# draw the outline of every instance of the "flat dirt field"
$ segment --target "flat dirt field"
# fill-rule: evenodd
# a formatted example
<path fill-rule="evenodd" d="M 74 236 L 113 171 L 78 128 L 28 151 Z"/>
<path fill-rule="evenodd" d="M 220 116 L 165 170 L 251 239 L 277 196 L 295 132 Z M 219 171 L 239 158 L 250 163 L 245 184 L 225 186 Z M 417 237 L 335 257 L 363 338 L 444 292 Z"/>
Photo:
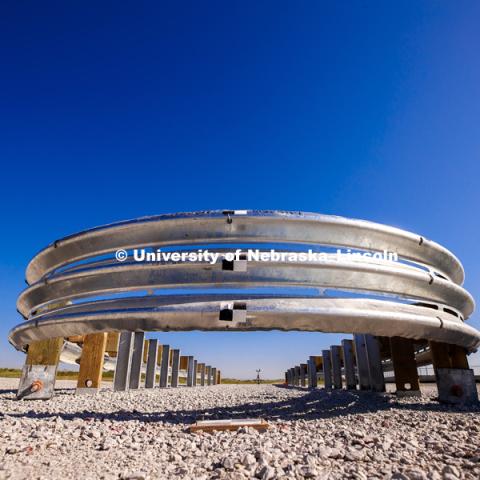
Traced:
<path fill-rule="evenodd" d="M 379 395 L 359 392 L 289 389 L 272 385 L 221 385 L 209 387 L 143 390 L 122 393 L 112 392 L 109 385 L 96 396 L 74 396 L 73 381 L 57 381 L 57 394 L 50 402 L 14 401 L 18 379 L 0 379 L 0 479 L 88 479 L 92 478 L 119 479 L 206 479 L 215 478 L 234 479 L 257 478 L 266 480 L 279 478 L 358 479 L 380 478 L 411 479 L 480 479 L 480 407 L 457 408 L 442 406 L 433 400 L 435 387 L 425 387 L 423 399 L 398 399 L 392 394 Z M 189 434 L 188 428 L 195 420 L 241 418 L 265 418 L 270 424 L 269 430 L 261 434 L 247 427 L 231 432 Z"/>

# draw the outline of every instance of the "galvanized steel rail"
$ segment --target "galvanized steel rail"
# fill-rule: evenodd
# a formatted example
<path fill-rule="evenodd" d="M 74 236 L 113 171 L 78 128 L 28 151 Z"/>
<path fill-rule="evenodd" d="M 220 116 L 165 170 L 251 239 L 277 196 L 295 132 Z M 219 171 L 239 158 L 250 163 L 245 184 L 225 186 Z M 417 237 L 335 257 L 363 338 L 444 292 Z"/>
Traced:
<path fill-rule="evenodd" d="M 463 287 L 464 271 L 458 259 L 442 246 L 421 236 L 396 228 L 365 221 L 302 212 L 229 210 L 163 215 L 122 222 L 92 229 L 58 240 L 37 254 L 28 265 L 26 276 L 28 287 L 19 297 L 17 307 L 26 320 L 10 331 L 10 341 L 18 350 L 37 340 L 116 330 L 139 331 L 196 330 L 295 330 L 358 333 L 440 341 L 474 350 L 480 343 L 480 333 L 464 323 L 474 310 L 474 300 Z M 337 259 L 330 253 L 325 261 L 313 262 L 249 261 L 239 269 L 221 262 L 212 265 L 206 262 L 184 263 L 159 262 L 155 263 L 117 262 L 112 254 L 119 249 L 180 247 L 185 248 L 202 247 L 214 251 L 222 250 L 220 246 L 248 246 L 260 249 L 279 244 L 284 249 L 304 250 L 322 246 L 354 249 L 360 251 L 395 252 L 401 261 L 391 262 L 362 257 Z M 169 294 L 141 295 L 143 291 L 164 290 Z M 211 293 L 215 288 L 233 289 L 229 294 Z M 191 295 L 177 294 L 174 288 L 191 289 Z M 323 295 L 313 296 L 304 290 L 317 288 Z M 267 287 L 270 293 L 258 294 L 254 289 Z M 121 296 L 136 291 L 136 296 Z"/>

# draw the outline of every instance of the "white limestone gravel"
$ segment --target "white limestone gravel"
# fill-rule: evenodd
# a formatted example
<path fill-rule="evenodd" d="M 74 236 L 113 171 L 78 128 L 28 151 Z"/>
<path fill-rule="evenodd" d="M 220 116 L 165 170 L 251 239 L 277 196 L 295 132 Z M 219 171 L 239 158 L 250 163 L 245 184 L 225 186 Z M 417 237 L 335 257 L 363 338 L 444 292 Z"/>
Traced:
<path fill-rule="evenodd" d="M 256 478 L 265 480 L 281 478 L 356 479 L 480 479 L 480 407 L 454 408 L 440 405 L 433 401 L 434 390 L 428 387 L 422 399 L 398 399 L 392 394 L 379 395 L 358 392 L 288 389 L 271 385 L 221 385 L 210 387 L 144 390 L 120 393 L 105 389 L 95 396 L 74 396 L 73 382 L 59 381 L 56 387 L 63 387 L 52 400 L 44 402 L 14 400 L 18 380 L 0 379 L 0 479 L 119 479 L 237 479 Z M 272 425 L 265 434 L 244 428 L 234 432 L 188 434 L 187 427 L 197 419 L 246 418 L 265 418 Z"/>

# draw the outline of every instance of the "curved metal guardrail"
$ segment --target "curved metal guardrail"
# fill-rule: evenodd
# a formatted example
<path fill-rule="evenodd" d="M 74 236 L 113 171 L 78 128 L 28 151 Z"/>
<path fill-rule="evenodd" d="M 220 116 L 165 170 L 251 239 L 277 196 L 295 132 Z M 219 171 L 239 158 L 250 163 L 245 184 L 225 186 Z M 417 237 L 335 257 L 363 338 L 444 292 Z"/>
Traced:
<path fill-rule="evenodd" d="M 142 331 L 169 330 L 296 330 L 359 333 L 439 341 L 460 345 L 472 351 L 480 344 L 480 333 L 464 323 L 474 310 L 474 300 L 463 287 L 464 271 L 458 259 L 442 246 L 421 236 L 395 228 L 370 222 L 302 212 L 265 211 L 210 211 L 147 217 L 99 227 L 60 239 L 37 254 L 28 265 L 26 276 L 28 288 L 19 295 L 17 309 L 26 320 L 10 331 L 10 341 L 17 348 L 22 349 L 31 342 L 47 338 L 116 330 Z M 363 257 L 338 257 L 328 252 L 324 261 L 309 262 L 287 261 L 244 261 L 242 269 L 221 261 L 213 265 L 205 261 L 184 263 L 165 262 L 147 263 L 117 261 L 113 255 L 116 250 L 140 248 L 203 248 L 222 253 L 227 245 L 261 248 L 280 244 L 284 250 L 304 251 L 308 248 L 333 247 L 354 249 L 359 251 L 396 252 L 399 262 Z M 258 294 L 258 287 L 269 290 Z M 312 288 L 322 294 L 311 295 Z M 214 292 L 219 288 L 229 292 Z"/>

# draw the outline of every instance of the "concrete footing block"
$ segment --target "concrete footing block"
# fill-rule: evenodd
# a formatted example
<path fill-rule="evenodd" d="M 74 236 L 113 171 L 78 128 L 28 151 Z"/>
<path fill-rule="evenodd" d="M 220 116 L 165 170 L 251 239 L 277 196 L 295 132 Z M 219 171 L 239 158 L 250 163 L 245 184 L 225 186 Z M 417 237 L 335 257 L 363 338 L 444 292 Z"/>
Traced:
<path fill-rule="evenodd" d="M 472 369 L 437 368 L 436 371 L 438 394 L 438 398 L 440 402 L 448 404 L 470 405 L 478 403 L 478 394 L 475 381 L 474 373 Z"/>

